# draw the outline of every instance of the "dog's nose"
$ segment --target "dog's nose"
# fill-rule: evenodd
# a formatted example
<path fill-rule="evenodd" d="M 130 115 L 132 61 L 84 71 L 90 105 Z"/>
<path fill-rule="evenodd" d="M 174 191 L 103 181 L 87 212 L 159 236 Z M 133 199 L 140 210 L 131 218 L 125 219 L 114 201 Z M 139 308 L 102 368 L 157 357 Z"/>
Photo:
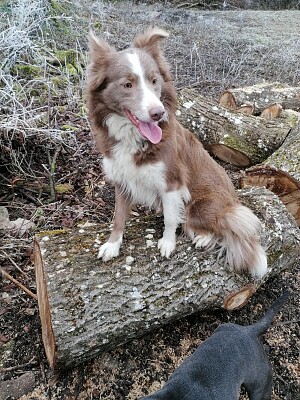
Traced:
<path fill-rule="evenodd" d="M 151 108 L 149 112 L 150 116 L 153 121 L 159 121 L 163 116 L 165 112 L 163 107 L 159 106 Z"/>

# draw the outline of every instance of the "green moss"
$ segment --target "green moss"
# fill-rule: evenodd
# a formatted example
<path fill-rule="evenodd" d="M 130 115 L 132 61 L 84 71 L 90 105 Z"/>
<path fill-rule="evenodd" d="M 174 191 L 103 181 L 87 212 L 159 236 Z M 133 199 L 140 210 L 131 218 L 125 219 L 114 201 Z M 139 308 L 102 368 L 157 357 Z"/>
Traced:
<path fill-rule="evenodd" d="M 70 125 L 64 124 L 66 125 L 62 125 L 61 128 L 62 130 L 67 131 L 75 131 L 78 129 L 75 127 Z"/>
<path fill-rule="evenodd" d="M 57 108 L 60 113 L 65 113 L 67 110 L 67 106 L 63 105 L 62 106 L 58 106 L 58 108 Z"/>
<path fill-rule="evenodd" d="M 68 76 L 72 76 L 75 77 L 79 75 L 83 75 L 83 67 L 84 63 L 83 63 L 81 54 L 77 51 L 73 49 L 69 49 L 65 50 L 57 50 L 54 54 L 55 59 L 59 64 L 62 68 L 62 72 Z"/>
<path fill-rule="evenodd" d="M 50 2 L 50 4 L 52 9 L 52 13 L 53 13 L 57 15 L 58 15 L 66 10 L 64 8 L 58 1 L 52 0 Z"/>
<path fill-rule="evenodd" d="M 68 75 L 72 75 L 74 76 L 78 75 L 78 71 L 77 70 L 72 64 L 68 63 L 66 66 L 66 70 L 68 74 Z"/>
<path fill-rule="evenodd" d="M 298 116 L 292 113 L 288 113 L 285 121 L 290 127 L 293 127 L 298 124 L 299 120 Z"/>
<path fill-rule="evenodd" d="M 102 25 L 100 21 L 96 21 L 93 26 L 95 30 L 96 29 L 101 29 Z"/>
<path fill-rule="evenodd" d="M 64 234 L 68 233 L 68 230 L 64 229 L 58 229 L 54 230 L 49 230 L 38 232 L 36 235 L 36 237 L 40 238 L 46 236 L 55 236 Z"/>
<path fill-rule="evenodd" d="M 41 75 L 41 69 L 38 67 L 34 65 L 26 64 L 15 64 L 12 70 L 12 72 L 15 76 L 16 75 L 21 78 L 35 78 Z"/>
<path fill-rule="evenodd" d="M 49 13 L 51 17 L 49 23 L 53 29 L 49 30 L 49 34 L 54 35 L 54 40 L 59 41 L 63 38 L 65 40 L 71 39 L 74 34 L 72 23 L 74 23 L 73 19 L 75 19 L 77 15 L 74 15 L 74 7 L 71 2 L 62 1 L 50 0 L 50 4 Z M 70 17 L 70 21 L 69 19 L 63 17 Z"/>
<path fill-rule="evenodd" d="M 0 368 L 3 368 L 6 362 L 10 357 L 11 353 L 12 354 L 14 347 L 14 342 L 15 341 L 11 340 L 6 343 L 2 343 L 0 347 Z"/>
<path fill-rule="evenodd" d="M 76 63 L 79 56 L 79 54 L 76 50 L 70 49 L 66 49 L 68 50 L 57 50 L 54 54 L 54 55 L 61 64 L 64 65 L 70 64 L 73 65 Z"/>
<path fill-rule="evenodd" d="M 227 146 L 235 149 L 241 152 L 242 153 L 249 155 L 256 155 L 260 154 L 263 156 L 267 156 L 266 152 L 262 149 L 258 149 L 256 145 L 256 144 L 251 145 L 250 142 L 248 142 L 244 144 L 243 143 L 240 139 L 240 138 L 232 136 L 228 136 L 228 137 L 224 136 L 222 142 L 223 144 Z M 244 132 L 245 137 L 249 137 L 250 133 Z"/>
<path fill-rule="evenodd" d="M 69 82 L 68 81 L 65 77 L 61 76 L 54 76 L 50 78 L 50 79 L 55 86 L 60 89 L 64 89 L 68 86 Z"/>
<path fill-rule="evenodd" d="M 61 194 L 70 193 L 73 191 L 73 186 L 71 184 L 67 183 L 63 184 L 59 184 L 55 185 L 55 189 L 57 194 Z"/>
<path fill-rule="evenodd" d="M 88 109 L 86 105 L 87 104 L 84 104 L 80 106 L 80 111 L 78 116 L 86 116 L 88 113 Z"/>

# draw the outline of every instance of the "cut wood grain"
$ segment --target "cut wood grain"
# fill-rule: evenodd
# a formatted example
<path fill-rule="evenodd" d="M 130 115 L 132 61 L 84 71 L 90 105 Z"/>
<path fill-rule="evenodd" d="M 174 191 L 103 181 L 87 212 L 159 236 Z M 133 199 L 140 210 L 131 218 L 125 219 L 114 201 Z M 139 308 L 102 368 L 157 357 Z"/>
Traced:
<path fill-rule="evenodd" d="M 244 167 L 260 163 L 268 157 L 273 152 L 279 148 L 291 129 L 291 125 L 282 118 L 268 119 L 257 117 L 235 110 L 231 110 L 224 107 L 215 102 L 200 95 L 194 90 L 185 88 L 180 90 L 178 94 L 179 106 L 177 114 L 180 121 L 183 125 L 194 133 L 211 153 L 223 161 Z"/>
<path fill-rule="evenodd" d="M 120 256 L 106 263 L 96 258 L 99 244 L 107 239 L 110 229 L 108 225 L 83 228 L 51 233 L 45 232 L 36 237 L 34 249 L 38 299 L 43 333 L 43 339 L 49 364 L 55 370 L 67 368 L 80 363 L 133 338 L 137 337 L 177 319 L 198 311 L 213 309 L 224 307 L 231 309 L 241 306 L 261 284 L 273 274 L 277 274 L 293 265 L 299 252 L 300 234 L 297 225 L 278 197 L 265 189 L 258 188 L 239 192 L 241 202 L 252 209 L 262 221 L 261 240 L 267 252 L 269 264 L 268 274 L 261 280 L 254 280 L 245 274 L 235 274 L 226 268 L 223 258 L 212 252 L 205 252 L 195 249 L 189 239 L 179 236 L 176 251 L 171 259 L 162 259 L 157 248 L 157 242 L 163 231 L 163 219 L 157 216 L 130 219 L 127 224 L 125 238 Z"/>

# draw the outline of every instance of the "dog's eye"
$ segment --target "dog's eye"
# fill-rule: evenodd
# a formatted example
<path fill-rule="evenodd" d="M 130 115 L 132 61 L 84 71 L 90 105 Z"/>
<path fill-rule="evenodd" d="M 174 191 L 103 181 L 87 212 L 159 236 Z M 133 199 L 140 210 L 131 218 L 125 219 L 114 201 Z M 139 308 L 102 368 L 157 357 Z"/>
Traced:
<path fill-rule="evenodd" d="M 155 78 L 154 77 L 152 81 L 153 85 L 156 85 L 157 83 L 157 79 Z"/>
<path fill-rule="evenodd" d="M 124 85 L 124 87 L 128 89 L 131 88 L 132 88 L 132 83 L 130 82 L 126 82 Z"/>

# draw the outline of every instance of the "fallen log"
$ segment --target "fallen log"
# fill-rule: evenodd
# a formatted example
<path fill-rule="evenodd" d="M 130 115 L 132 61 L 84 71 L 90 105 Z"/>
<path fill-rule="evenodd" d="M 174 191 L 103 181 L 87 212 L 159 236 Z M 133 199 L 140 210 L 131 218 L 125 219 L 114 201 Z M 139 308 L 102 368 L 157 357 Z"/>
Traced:
<path fill-rule="evenodd" d="M 16 378 L 0 382 L 0 400 L 14 399 L 18 399 L 22 396 L 25 395 L 33 390 L 36 384 L 35 381 L 35 376 L 33 372 L 27 372 Z"/>
<path fill-rule="evenodd" d="M 145 217 L 128 221 L 126 230 L 125 239 L 120 256 L 106 263 L 97 258 L 98 246 L 109 236 L 109 226 L 87 226 L 67 231 L 45 232 L 35 237 L 34 258 L 38 299 L 42 328 L 42 335 L 48 361 L 53 370 L 71 367 L 129 340 L 137 337 L 177 319 L 198 311 L 220 308 L 234 309 L 244 304 L 255 290 L 273 274 L 277 274 L 293 265 L 299 252 L 300 234 L 293 218 L 275 195 L 265 189 L 257 188 L 241 191 L 240 196 L 242 202 L 252 208 L 262 221 L 261 240 L 267 252 L 269 261 L 269 271 L 262 280 L 254 280 L 245 274 L 235 274 L 227 270 L 222 257 L 218 259 L 217 254 L 196 250 L 189 240 L 179 236 L 175 254 L 169 260 L 161 258 L 157 249 L 157 241 L 163 230 L 163 222 L 161 217 Z"/>
<path fill-rule="evenodd" d="M 291 131 L 280 148 L 261 164 L 250 168 L 246 170 L 240 180 L 241 187 L 245 188 L 251 186 L 265 187 L 278 195 L 281 200 L 296 220 L 300 227 L 300 122 Z"/>
<path fill-rule="evenodd" d="M 179 107 L 177 114 L 180 121 L 184 126 L 196 134 L 209 152 L 223 161 L 244 167 L 260 163 L 279 147 L 291 129 L 291 125 L 284 120 L 279 118 L 273 119 L 268 119 L 257 117 L 233 110 L 228 109 L 211 100 L 200 95 L 194 90 L 185 88 L 179 91 L 178 97 Z"/>
<path fill-rule="evenodd" d="M 279 103 L 285 109 L 291 109 L 296 111 L 300 111 L 300 86 L 294 87 L 277 82 L 272 83 L 266 83 L 243 87 L 236 88 L 227 90 L 226 92 L 232 95 L 237 106 L 241 106 L 243 104 L 250 104 L 254 106 L 254 114 L 258 115 L 261 114 L 264 109 L 275 103 Z M 228 101 L 228 107 L 232 108 L 233 99 L 228 95 L 227 94 Z M 224 101 L 223 104 L 226 108 L 226 104 Z"/>

